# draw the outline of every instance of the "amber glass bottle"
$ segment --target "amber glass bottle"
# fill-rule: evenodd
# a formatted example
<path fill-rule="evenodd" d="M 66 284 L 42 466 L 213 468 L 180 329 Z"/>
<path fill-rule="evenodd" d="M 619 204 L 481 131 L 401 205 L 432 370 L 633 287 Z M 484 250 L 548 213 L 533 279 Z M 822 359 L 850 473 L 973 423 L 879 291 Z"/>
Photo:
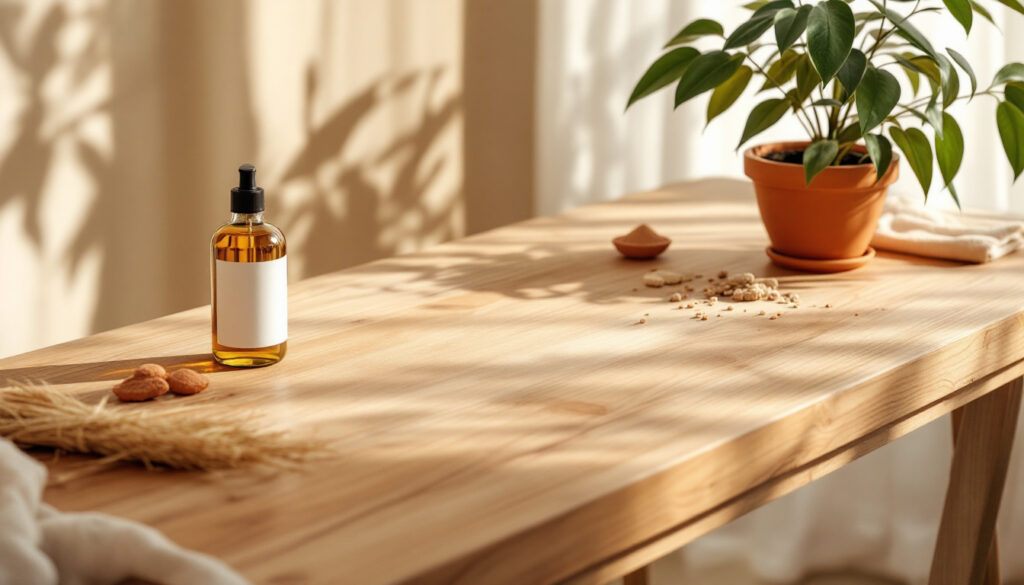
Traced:
<path fill-rule="evenodd" d="M 214 359 L 221 364 L 237 367 L 259 367 L 273 364 L 284 358 L 287 345 L 287 263 L 285 238 L 281 230 L 263 220 L 264 202 L 263 189 L 255 185 L 255 168 L 247 163 L 239 168 L 239 186 L 231 190 L 231 222 L 218 229 L 212 239 L 211 278 L 212 316 L 212 350 Z"/>

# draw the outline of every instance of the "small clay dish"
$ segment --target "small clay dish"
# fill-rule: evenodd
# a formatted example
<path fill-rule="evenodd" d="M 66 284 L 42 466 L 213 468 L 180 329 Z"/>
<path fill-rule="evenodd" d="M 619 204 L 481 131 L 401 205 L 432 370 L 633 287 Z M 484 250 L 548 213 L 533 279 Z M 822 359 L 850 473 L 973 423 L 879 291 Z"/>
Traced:
<path fill-rule="evenodd" d="M 631 259 L 653 259 L 666 250 L 671 243 L 670 239 L 654 232 L 647 224 L 641 224 L 628 234 L 614 238 L 612 242 L 618 251 L 624 256 Z"/>

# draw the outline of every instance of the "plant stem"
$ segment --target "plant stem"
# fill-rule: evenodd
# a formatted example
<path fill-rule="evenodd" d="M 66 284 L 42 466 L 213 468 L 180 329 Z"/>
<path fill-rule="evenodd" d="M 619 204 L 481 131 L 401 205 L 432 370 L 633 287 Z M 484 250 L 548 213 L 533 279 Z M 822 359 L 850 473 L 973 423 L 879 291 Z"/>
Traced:
<path fill-rule="evenodd" d="M 794 104 L 798 113 L 803 113 L 807 121 L 806 125 L 797 114 L 796 119 L 801 123 L 805 131 L 809 134 L 813 141 L 821 137 L 819 132 L 817 135 L 812 127 L 810 117 L 807 113 L 802 104 Z M 788 101 L 793 102 L 789 98 L 787 93 L 777 81 L 769 75 L 760 64 L 758 64 L 749 54 L 745 56 L 757 70 L 781 92 Z"/>
<path fill-rule="evenodd" d="M 895 32 L 898 27 L 895 21 L 891 21 L 893 26 L 884 32 L 885 23 L 889 18 L 887 12 L 887 0 L 882 0 L 882 16 L 878 30 L 877 37 L 867 56 L 867 62 L 870 63 L 878 50 L 888 37 Z M 852 100 L 847 106 L 846 110 L 842 116 L 838 130 L 845 128 L 848 119 L 856 103 Z M 900 21 L 906 21 L 918 12 L 921 0 L 917 0 L 911 12 Z"/>
<path fill-rule="evenodd" d="M 833 160 L 832 166 L 839 166 L 840 162 L 849 152 L 855 144 L 855 142 L 849 142 L 838 151 L 837 157 Z"/>
<path fill-rule="evenodd" d="M 914 108 L 926 104 L 930 99 L 930 97 L 920 97 L 901 107 L 908 108 Z M 1002 93 L 996 90 L 989 88 L 989 89 L 975 93 L 974 97 L 983 95 L 987 95 L 997 99 Z M 951 103 L 954 103 L 962 99 L 967 99 L 973 97 L 969 94 L 964 94 L 955 98 Z"/>

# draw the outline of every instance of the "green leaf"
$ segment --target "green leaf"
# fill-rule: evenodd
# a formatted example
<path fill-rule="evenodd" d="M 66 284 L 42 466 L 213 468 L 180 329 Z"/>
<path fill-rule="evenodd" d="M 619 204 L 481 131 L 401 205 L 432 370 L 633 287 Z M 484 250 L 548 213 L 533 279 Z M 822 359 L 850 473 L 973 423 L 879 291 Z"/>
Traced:
<path fill-rule="evenodd" d="M 741 140 L 737 146 L 737 149 L 754 136 L 769 128 L 779 121 L 789 108 L 790 103 L 787 99 L 773 98 L 760 103 L 754 107 L 747 119 Z"/>
<path fill-rule="evenodd" d="M 947 113 L 943 113 L 943 136 L 935 136 L 935 154 L 944 185 L 952 190 L 952 182 L 960 168 L 964 152 L 964 139 L 961 129 L 953 117 Z"/>
<path fill-rule="evenodd" d="M 812 9 L 811 5 L 802 5 L 799 9 L 787 8 L 780 10 L 775 14 L 774 21 L 774 28 L 776 39 L 780 52 L 784 51 L 800 38 L 807 26 L 808 17 Z"/>
<path fill-rule="evenodd" d="M 826 83 L 837 73 L 851 51 L 855 35 L 855 23 L 853 13 L 848 4 L 842 0 L 828 0 L 815 5 L 809 16 L 807 28 L 807 50 L 822 81 Z"/>
<path fill-rule="evenodd" d="M 1011 82 L 1005 86 L 1004 95 L 1007 101 L 1014 105 L 1023 112 L 1024 110 L 1024 85 L 1019 82 Z"/>
<path fill-rule="evenodd" d="M 861 138 L 860 123 L 854 122 L 842 129 L 837 136 L 837 140 L 842 144 L 853 142 Z"/>
<path fill-rule="evenodd" d="M 837 155 L 839 146 L 837 141 L 833 140 L 820 140 L 813 143 L 806 148 L 803 155 L 803 166 L 805 177 L 805 184 L 809 186 L 813 178 L 830 165 Z"/>
<path fill-rule="evenodd" d="M 992 86 L 999 85 L 1008 81 L 1024 81 L 1024 64 L 1016 62 L 1004 65 L 996 74 L 993 79 Z"/>
<path fill-rule="evenodd" d="M 781 57 L 773 62 L 766 71 L 766 80 L 759 91 L 763 91 L 784 85 L 795 75 L 797 65 L 802 55 L 792 50 L 789 50 L 782 53 Z"/>
<path fill-rule="evenodd" d="M 700 55 L 699 51 L 691 47 L 681 47 L 668 52 L 653 63 L 644 74 L 637 84 L 627 103 L 627 109 L 636 101 L 679 79 L 692 61 Z"/>
<path fill-rule="evenodd" d="M 756 9 L 751 17 L 760 17 L 769 16 L 774 20 L 775 13 L 786 8 L 794 8 L 793 0 L 773 0 L 764 4 Z"/>
<path fill-rule="evenodd" d="M 809 97 L 816 86 L 821 83 L 821 79 L 817 72 L 814 68 L 809 57 L 805 53 L 797 63 L 796 82 L 797 80 L 796 88 L 797 104 L 801 103 Z"/>
<path fill-rule="evenodd" d="M 665 46 L 665 48 L 689 42 L 703 36 L 724 36 L 724 30 L 721 24 L 711 19 L 698 19 L 683 27 Z"/>
<path fill-rule="evenodd" d="M 899 14 L 887 8 L 877 0 L 869 0 L 872 4 L 890 20 L 897 29 L 899 35 L 930 56 L 935 58 L 936 52 L 931 44 L 928 40 L 918 29 L 908 22 L 908 17 Z"/>
<path fill-rule="evenodd" d="M 959 21 L 964 28 L 966 33 L 970 34 L 973 18 L 973 12 L 971 4 L 968 0 L 943 0 L 943 2 L 952 15 Z"/>
<path fill-rule="evenodd" d="M 848 95 L 853 95 L 863 76 L 866 69 L 867 63 L 866 57 L 864 53 L 858 49 L 852 49 L 847 58 L 837 73 L 837 77 Z"/>
<path fill-rule="evenodd" d="M 996 113 L 997 125 L 1004 149 L 1014 173 L 1015 182 L 1024 169 L 1024 112 L 1011 103 L 1007 102 L 999 102 Z"/>
<path fill-rule="evenodd" d="M 890 127 L 889 132 L 893 140 L 904 154 L 911 168 L 918 180 L 926 196 L 930 188 L 933 170 L 933 162 L 931 146 L 925 134 L 919 128 L 910 128 L 905 131 L 895 127 Z"/>
<path fill-rule="evenodd" d="M 937 99 L 938 95 L 934 92 L 925 110 L 923 121 L 929 123 L 933 128 L 938 136 L 942 136 L 944 129 L 942 118 L 943 110 L 938 106 Z M 917 115 L 916 110 L 910 110 Z"/>
<path fill-rule="evenodd" d="M 742 7 L 746 9 L 751 11 L 755 11 L 768 4 L 770 0 L 756 0 L 742 5 Z"/>
<path fill-rule="evenodd" d="M 943 109 L 952 104 L 958 96 L 960 84 L 959 83 L 959 76 L 949 59 L 939 53 L 936 57 L 939 66 L 941 79 L 941 83 L 943 102 Z"/>
<path fill-rule="evenodd" d="M 707 114 L 707 123 L 709 123 L 716 117 L 727 110 L 739 97 L 744 91 L 752 77 L 753 72 L 748 66 L 740 66 L 733 74 L 730 78 L 715 88 L 711 95 L 708 105 Z"/>
<path fill-rule="evenodd" d="M 748 20 L 737 27 L 727 38 L 725 43 L 723 49 L 730 49 L 748 45 L 759 39 L 768 29 L 772 28 L 774 20 L 774 12 L 764 14 L 760 14 L 756 13 Z"/>
<path fill-rule="evenodd" d="M 855 95 L 855 101 L 862 134 L 865 134 L 879 124 L 892 112 L 899 100 L 901 93 L 901 88 L 897 78 L 887 71 L 870 66 L 864 72 L 862 81 Z"/>
<path fill-rule="evenodd" d="M 976 92 L 977 86 L 977 79 L 973 68 L 964 56 L 951 48 L 947 47 L 947 51 L 960 68 L 964 70 L 968 74 L 971 85 L 971 98 L 973 98 Z"/>
<path fill-rule="evenodd" d="M 1024 6 L 1017 0 L 996 0 L 1000 3 L 1014 10 L 1019 13 L 1024 14 Z"/>
<path fill-rule="evenodd" d="M 814 107 L 840 107 L 844 104 L 838 100 L 825 98 L 827 99 L 820 99 L 813 102 L 810 105 Z"/>
<path fill-rule="evenodd" d="M 855 21 L 860 22 L 868 22 L 881 19 L 883 16 L 882 14 L 876 11 L 866 11 L 854 13 Z"/>
<path fill-rule="evenodd" d="M 905 73 L 911 86 L 913 94 L 913 97 L 917 98 L 916 97 L 919 91 L 920 85 L 920 74 L 915 70 L 904 68 L 902 69 Z"/>
<path fill-rule="evenodd" d="M 931 84 L 937 87 L 941 82 L 941 73 L 935 60 L 928 56 L 924 55 L 916 55 L 909 52 L 905 52 L 901 54 L 889 53 L 901 66 L 908 70 L 912 70 L 926 76 Z"/>
<path fill-rule="evenodd" d="M 892 146 L 888 139 L 882 134 L 866 134 L 864 137 L 865 145 L 868 153 L 876 170 L 876 182 L 882 178 L 892 162 Z"/>
<path fill-rule="evenodd" d="M 971 0 L 971 5 L 974 11 L 976 12 L 988 21 L 994 26 L 997 26 L 990 12 L 983 6 L 975 0 Z"/>
<path fill-rule="evenodd" d="M 677 86 L 675 97 L 675 108 L 702 93 L 716 87 L 730 78 L 740 66 L 744 57 L 742 53 L 731 55 L 723 51 L 712 51 L 696 58 L 684 72 Z"/>

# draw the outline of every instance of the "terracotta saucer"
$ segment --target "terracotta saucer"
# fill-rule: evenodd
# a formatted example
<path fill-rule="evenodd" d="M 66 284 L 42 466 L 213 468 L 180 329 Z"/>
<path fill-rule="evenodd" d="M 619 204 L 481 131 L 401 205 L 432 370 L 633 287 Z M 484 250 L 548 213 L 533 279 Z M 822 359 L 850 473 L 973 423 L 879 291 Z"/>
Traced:
<path fill-rule="evenodd" d="M 874 258 L 876 253 L 875 249 L 869 246 L 863 256 L 852 258 L 827 260 L 793 257 L 781 253 L 768 246 L 765 251 L 772 262 L 779 266 L 801 271 L 819 273 L 832 273 L 853 270 L 866 264 Z"/>

